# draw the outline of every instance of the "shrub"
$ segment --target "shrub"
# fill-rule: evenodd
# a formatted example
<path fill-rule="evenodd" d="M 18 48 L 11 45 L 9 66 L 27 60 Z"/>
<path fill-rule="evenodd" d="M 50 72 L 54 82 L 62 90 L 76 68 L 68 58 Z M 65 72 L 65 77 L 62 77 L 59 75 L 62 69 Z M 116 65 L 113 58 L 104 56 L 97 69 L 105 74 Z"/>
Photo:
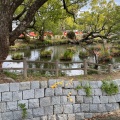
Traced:
<path fill-rule="evenodd" d="M 101 89 L 109 95 L 115 94 L 118 93 L 119 89 L 118 85 L 113 82 L 103 81 L 103 83 L 101 87 Z"/>
<path fill-rule="evenodd" d="M 74 32 L 72 31 L 71 31 L 67 33 L 67 37 L 71 39 L 75 39 L 76 37 Z"/>
<path fill-rule="evenodd" d="M 41 52 L 40 55 L 42 57 L 51 57 L 52 51 L 53 50 L 45 50 Z"/>
<path fill-rule="evenodd" d="M 21 103 L 17 105 L 21 108 L 22 112 L 22 119 L 25 119 L 27 116 L 27 111 L 26 104 L 24 103 L 25 104 Z"/>
<path fill-rule="evenodd" d="M 12 55 L 12 59 L 15 60 L 19 60 L 23 59 L 23 54 L 19 53 L 16 53 Z"/>
<path fill-rule="evenodd" d="M 86 93 L 86 97 L 87 95 L 89 97 L 90 96 L 92 92 L 91 89 L 91 85 L 90 87 L 87 83 L 84 87 Z"/>
<path fill-rule="evenodd" d="M 71 60 L 73 56 L 73 52 L 69 51 L 71 50 L 66 50 L 63 55 L 62 55 L 60 59 L 63 60 Z"/>
<path fill-rule="evenodd" d="M 80 51 L 79 53 L 79 57 L 85 58 L 89 56 L 89 52 L 85 51 Z"/>

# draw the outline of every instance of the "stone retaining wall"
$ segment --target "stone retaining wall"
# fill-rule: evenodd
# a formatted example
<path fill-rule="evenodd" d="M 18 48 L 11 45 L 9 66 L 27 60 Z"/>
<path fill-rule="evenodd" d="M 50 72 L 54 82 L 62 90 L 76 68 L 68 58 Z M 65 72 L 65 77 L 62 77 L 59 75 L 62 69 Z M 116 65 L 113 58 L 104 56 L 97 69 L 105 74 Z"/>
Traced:
<path fill-rule="evenodd" d="M 83 120 L 88 118 L 92 118 L 94 116 L 98 114 L 110 112 L 119 109 L 120 95 L 120 91 L 117 95 L 107 96 L 101 89 L 102 82 L 100 81 L 89 81 L 91 82 L 81 81 L 82 82 L 76 81 L 71 82 L 69 81 L 63 81 L 63 82 L 62 85 L 58 84 L 58 85 L 55 89 L 51 88 L 52 85 L 57 82 L 57 83 L 62 81 L 63 80 L 52 80 L 52 79 L 48 81 L 34 81 L 30 82 L 12 83 L 0 84 L 0 120 L 22 120 L 22 111 L 20 107 L 19 106 L 20 103 L 25 103 L 27 110 L 27 116 L 25 120 Z M 92 89 L 92 95 L 89 97 L 86 96 L 86 93 L 84 89 L 75 90 L 76 86 L 80 85 L 85 87 L 86 83 L 91 85 Z M 113 80 L 119 85 L 120 85 L 120 80 Z"/>

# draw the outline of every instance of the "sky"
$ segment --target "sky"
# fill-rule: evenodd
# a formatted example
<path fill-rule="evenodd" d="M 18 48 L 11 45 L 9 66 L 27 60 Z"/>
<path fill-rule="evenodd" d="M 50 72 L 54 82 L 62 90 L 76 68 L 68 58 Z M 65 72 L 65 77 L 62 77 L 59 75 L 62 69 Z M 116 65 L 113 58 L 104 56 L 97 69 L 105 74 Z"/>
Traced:
<path fill-rule="evenodd" d="M 88 10 L 89 5 L 88 5 L 84 7 L 79 11 L 84 11 Z M 120 5 L 120 0 L 114 0 L 116 4 Z"/>

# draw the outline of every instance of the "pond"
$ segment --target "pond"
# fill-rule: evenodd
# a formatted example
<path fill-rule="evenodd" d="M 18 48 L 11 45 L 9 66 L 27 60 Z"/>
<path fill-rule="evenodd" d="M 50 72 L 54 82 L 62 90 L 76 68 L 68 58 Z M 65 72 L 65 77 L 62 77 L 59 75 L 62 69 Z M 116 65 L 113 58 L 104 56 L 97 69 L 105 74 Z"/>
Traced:
<path fill-rule="evenodd" d="M 71 61 L 78 62 L 76 61 L 81 62 L 83 62 L 83 58 L 80 58 L 79 55 L 79 51 L 83 49 L 81 46 L 77 45 L 58 45 L 60 46 L 55 46 L 43 47 L 39 49 L 26 50 L 22 50 L 18 52 L 21 53 L 28 59 L 26 60 L 39 61 L 48 61 L 50 62 L 58 60 L 60 61 L 60 57 L 65 51 L 68 47 L 75 47 L 76 49 L 76 51 Z M 23 68 L 23 63 L 21 62 L 17 63 L 19 62 L 5 62 L 7 63 L 3 63 L 3 68 Z M 64 75 L 65 74 L 71 76 L 77 75 L 81 75 L 83 74 L 83 70 L 68 70 L 66 71 L 62 71 Z M 52 54 L 51 57 L 47 58 L 41 58 L 40 53 L 44 50 L 52 50 Z M 61 64 L 61 67 L 64 68 L 74 68 L 81 67 L 82 63 L 77 64 L 77 63 L 75 64 Z M 12 60 L 12 54 L 16 53 L 16 51 L 10 51 L 8 56 L 7 59 L 8 60 Z M 86 58 L 91 62 L 95 62 L 94 57 L 90 57 Z M 111 60 L 115 63 L 120 61 L 120 57 L 115 59 Z M 34 68 L 32 67 L 37 67 L 37 65 L 36 65 L 32 63 L 33 64 L 29 64 L 28 63 L 29 67 Z M 44 74 L 49 74 L 49 72 L 47 71 L 45 71 Z M 48 66 L 43 65 L 42 67 L 47 68 Z M 16 71 L 20 72 L 19 70 Z"/>

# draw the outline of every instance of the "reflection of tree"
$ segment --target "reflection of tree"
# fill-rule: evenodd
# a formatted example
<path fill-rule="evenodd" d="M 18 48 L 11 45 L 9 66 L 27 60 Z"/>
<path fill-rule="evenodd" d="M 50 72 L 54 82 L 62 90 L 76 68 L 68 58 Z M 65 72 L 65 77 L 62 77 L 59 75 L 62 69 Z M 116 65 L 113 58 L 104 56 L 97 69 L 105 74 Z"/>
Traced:
<path fill-rule="evenodd" d="M 25 50 L 24 53 L 24 57 L 30 58 L 31 56 L 31 50 Z"/>

